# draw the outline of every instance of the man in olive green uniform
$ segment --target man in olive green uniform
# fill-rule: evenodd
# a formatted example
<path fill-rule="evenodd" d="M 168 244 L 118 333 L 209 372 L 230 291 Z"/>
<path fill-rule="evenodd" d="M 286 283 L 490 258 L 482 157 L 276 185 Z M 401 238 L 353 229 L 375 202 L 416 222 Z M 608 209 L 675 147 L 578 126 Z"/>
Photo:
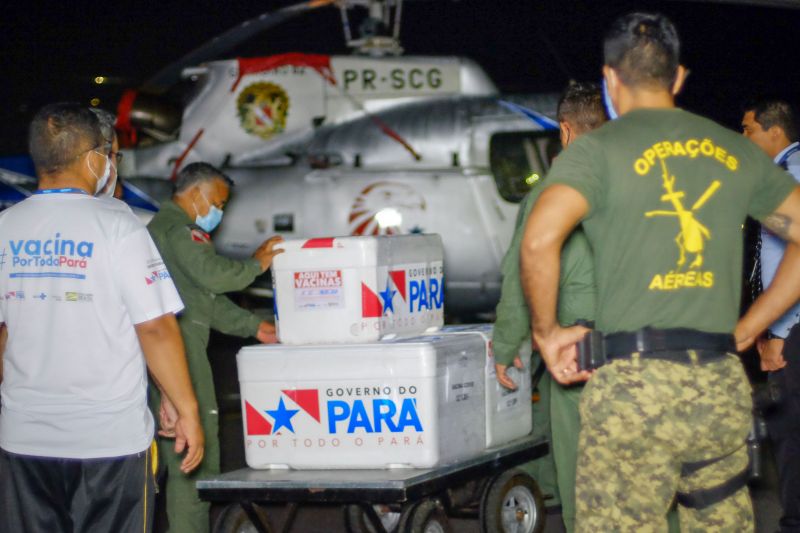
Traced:
<path fill-rule="evenodd" d="M 573 531 L 575 503 L 574 499 L 575 469 L 579 428 L 578 403 L 582 386 L 565 387 L 553 382 L 549 374 L 545 372 L 538 386 L 540 399 L 533 405 L 534 435 L 549 437 L 552 453 L 530 463 L 524 468 L 530 471 L 543 491 L 555 495 L 561 503 L 563 521 L 568 532 Z M 530 313 L 523 293 L 519 275 L 519 253 L 526 219 L 542 188 L 538 183 L 521 204 L 511 245 L 502 263 L 503 281 L 500 301 L 497 306 L 493 337 L 493 344 L 498 380 L 504 386 L 512 389 L 516 386 L 505 373 L 509 364 L 521 365 L 518 356 L 520 348 L 530 336 Z M 576 229 L 565 244 L 561 256 L 564 267 L 561 272 L 558 317 L 559 323 L 565 326 L 574 325 L 577 320 L 594 320 L 596 293 L 591 250 L 581 229 Z M 559 102 L 557 116 L 560 126 L 562 147 L 566 147 L 579 136 L 600 126 L 606 119 L 599 87 L 592 84 L 573 84 L 568 87 Z"/>
<path fill-rule="evenodd" d="M 272 249 L 281 239 L 276 237 L 265 242 L 249 260 L 232 260 L 216 253 L 209 234 L 221 220 L 223 208 L 228 199 L 232 181 L 220 171 L 206 163 L 193 163 L 184 168 L 177 176 L 175 193 L 171 201 L 165 202 L 147 226 L 186 307 L 178 320 L 185 345 L 190 374 L 198 399 L 202 423 L 207 436 L 206 456 L 200 467 L 190 475 L 182 474 L 178 468 L 180 458 L 171 450 L 172 442 L 161 440 L 159 452 L 167 471 L 166 500 L 170 531 L 198 533 L 209 530 L 209 504 L 199 500 L 194 484 L 198 479 L 219 473 L 220 463 L 218 431 L 218 410 L 212 373 L 206 350 L 211 328 L 226 334 L 245 337 L 253 336 L 262 342 L 275 342 L 274 326 L 235 304 L 222 293 L 244 289 L 269 267 L 273 256 L 278 252 Z M 169 435 L 170 406 L 159 397 L 156 388 L 151 386 L 151 407 L 159 408 L 163 435 Z"/>
<path fill-rule="evenodd" d="M 581 428 L 576 484 L 576 531 L 666 531 L 666 511 L 677 498 L 682 531 L 753 531 L 753 513 L 746 484 L 748 463 L 745 441 L 751 425 L 750 387 L 735 350 L 744 346 L 797 299 L 800 283 L 792 273 L 800 269 L 800 192 L 793 179 L 774 165 L 759 149 L 734 132 L 675 107 L 674 99 L 686 76 L 679 62 L 679 41 L 673 24 L 661 15 L 635 13 L 616 20 L 604 41 L 605 63 L 603 71 L 608 88 L 611 118 L 617 109 L 621 117 L 582 137 L 558 157 L 547 178 L 547 183 L 529 217 L 521 250 L 523 285 L 530 304 L 533 336 L 553 377 L 563 384 L 589 379 L 580 401 Z M 591 374 L 577 369 L 575 343 L 588 331 L 582 327 L 561 328 L 556 318 L 561 245 L 580 221 L 593 250 L 598 293 L 596 323 L 609 362 Z M 737 325 L 742 257 L 742 224 L 748 215 L 760 220 L 773 231 L 793 242 L 773 283 Z"/>

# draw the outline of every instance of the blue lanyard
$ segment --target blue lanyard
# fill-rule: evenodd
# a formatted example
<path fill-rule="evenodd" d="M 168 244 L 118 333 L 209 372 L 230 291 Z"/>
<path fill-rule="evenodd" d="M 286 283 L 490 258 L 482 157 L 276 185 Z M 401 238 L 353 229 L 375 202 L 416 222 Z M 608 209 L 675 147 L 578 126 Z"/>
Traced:
<path fill-rule="evenodd" d="M 789 158 L 796 152 L 800 151 L 800 144 L 796 144 L 784 154 L 778 162 L 777 164 L 786 170 L 787 170 L 787 162 Z"/>
<path fill-rule="evenodd" d="M 60 188 L 56 189 L 44 189 L 38 190 L 33 194 L 46 194 L 67 193 L 72 193 L 88 195 L 84 190 L 77 188 Z"/>

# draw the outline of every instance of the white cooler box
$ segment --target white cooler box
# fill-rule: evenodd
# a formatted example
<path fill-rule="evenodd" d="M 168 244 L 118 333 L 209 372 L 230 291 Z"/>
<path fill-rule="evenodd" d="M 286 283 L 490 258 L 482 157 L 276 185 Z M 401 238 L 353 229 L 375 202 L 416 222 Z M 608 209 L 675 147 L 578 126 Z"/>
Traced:
<path fill-rule="evenodd" d="M 283 344 L 306 344 L 371 342 L 393 335 L 416 335 L 442 326 L 444 305 L 443 254 L 441 239 L 438 235 L 403 235 L 397 236 L 343 237 L 285 241 L 281 246 L 285 251 L 274 258 L 272 265 L 273 286 L 275 291 L 275 314 L 278 337 Z"/>
<path fill-rule="evenodd" d="M 497 383 L 495 364 L 491 342 L 493 329 L 493 324 L 477 324 L 473 325 L 446 326 L 441 330 L 440 335 L 469 334 L 479 334 L 485 343 L 484 358 L 485 363 L 486 448 L 495 447 L 527 435 L 532 432 L 531 373 L 531 350 L 523 345 L 520 351 L 520 356 L 525 367 L 520 370 L 510 365 L 506 373 L 517 385 L 517 389 L 512 391 Z"/>
<path fill-rule="evenodd" d="M 484 396 L 484 342 L 479 335 L 449 335 L 350 345 L 306 346 L 261 345 L 242 348 L 237 357 L 242 402 L 246 461 L 251 468 L 337 469 L 427 468 L 478 455 L 485 449 Z"/>

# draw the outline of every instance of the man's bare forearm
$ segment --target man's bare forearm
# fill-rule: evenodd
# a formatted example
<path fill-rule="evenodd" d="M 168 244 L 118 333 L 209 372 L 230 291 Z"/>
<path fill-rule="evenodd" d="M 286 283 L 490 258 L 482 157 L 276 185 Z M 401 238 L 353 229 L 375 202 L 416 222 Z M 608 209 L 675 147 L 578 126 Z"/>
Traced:
<path fill-rule="evenodd" d="M 531 313 L 531 323 L 534 336 L 546 335 L 557 327 L 557 305 L 562 246 L 587 210 L 587 204 L 577 191 L 564 185 L 554 185 L 544 190 L 538 199 L 527 221 L 521 249 L 521 279 Z"/>
<path fill-rule="evenodd" d="M 563 241 L 553 240 L 544 240 L 536 234 L 536 221 L 531 221 L 526 230 L 526 236 L 521 251 L 521 280 L 531 314 L 531 325 L 534 336 L 547 335 L 557 324 L 557 310 L 558 284 L 560 272 L 560 252 Z"/>
<path fill-rule="evenodd" d="M 168 314 L 136 326 L 137 333 L 150 372 L 159 387 L 169 398 L 181 416 L 197 416 L 198 403 L 190 380 L 183 342 L 177 322 L 173 314 Z"/>
<path fill-rule="evenodd" d="M 796 187 L 775 212 L 763 219 L 763 225 L 788 243 L 774 278 L 767 289 L 760 295 L 737 324 L 735 335 L 739 349 L 744 349 L 755 341 L 756 337 L 800 299 L 800 238 L 800 187 Z"/>
<path fill-rule="evenodd" d="M 540 210 L 536 206 L 530 218 L 521 255 L 522 280 L 531 312 L 532 336 L 537 347 L 553 378 L 560 383 L 565 384 L 588 379 L 587 375 L 577 372 L 577 366 L 573 363 L 576 352 L 574 348 L 575 342 L 584 334 L 583 327 L 580 332 L 562 329 L 557 320 L 557 307 L 561 261 L 561 249 L 572 228 L 568 219 L 563 217 L 558 221 L 557 204 L 550 203 Z"/>
<path fill-rule="evenodd" d="M 521 251 L 521 272 L 523 287 L 526 294 L 531 312 L 532 335 L 549 370 L 558 383 L 567 384 L 588 379 L 588 372 L 578 372 L 575 362 L 576 353 L 575 344 L 586 332 L 584 327 L 560 328 L 557 319 L 557 307 L 562 246 L 575 227 L 588 210 L 588 203 L 576 190 L 565 185 L 553 185 L 542 192 L 528 219 Z"/>
<path fill-rule="evenodd" d="M 800 256 L 800 245 L 793 243 L 788 243 L 782 259 L 779 265 L 775 276 L 767 289 L 759 296 L 740 321 L 738 329 L 749 332 L 751 336 L 757 336 L 783 315 L 785 311 L 796 303 L 800 297 Z"/>

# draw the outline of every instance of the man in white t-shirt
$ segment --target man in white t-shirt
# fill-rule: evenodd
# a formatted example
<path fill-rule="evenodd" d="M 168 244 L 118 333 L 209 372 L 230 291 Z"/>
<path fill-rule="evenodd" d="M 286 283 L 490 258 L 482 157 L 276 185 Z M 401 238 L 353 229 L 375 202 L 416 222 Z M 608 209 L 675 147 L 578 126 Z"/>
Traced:
<path fill-rule="evenodd" d="M 182 466 L 188 472 L 202 461 L 204 440 L 175 314 L 183 304 L 146 229 L 125 204 L 94 198 L 110 176 L 109 146 L 102 136 L 97 116 L 79 104 L 56 104 L 44 107 L 30 123 L 29 149 L 40 179 L 38 193 L 0 214 L 0 320 L 9 328 L 2 375 L 0 427 L 0 531 L 150 531 L 154 487 L 151 448 L 155 426 L 147 405 L 147 369 L 180 412 L 175 451 L 186 453 Z"/>

